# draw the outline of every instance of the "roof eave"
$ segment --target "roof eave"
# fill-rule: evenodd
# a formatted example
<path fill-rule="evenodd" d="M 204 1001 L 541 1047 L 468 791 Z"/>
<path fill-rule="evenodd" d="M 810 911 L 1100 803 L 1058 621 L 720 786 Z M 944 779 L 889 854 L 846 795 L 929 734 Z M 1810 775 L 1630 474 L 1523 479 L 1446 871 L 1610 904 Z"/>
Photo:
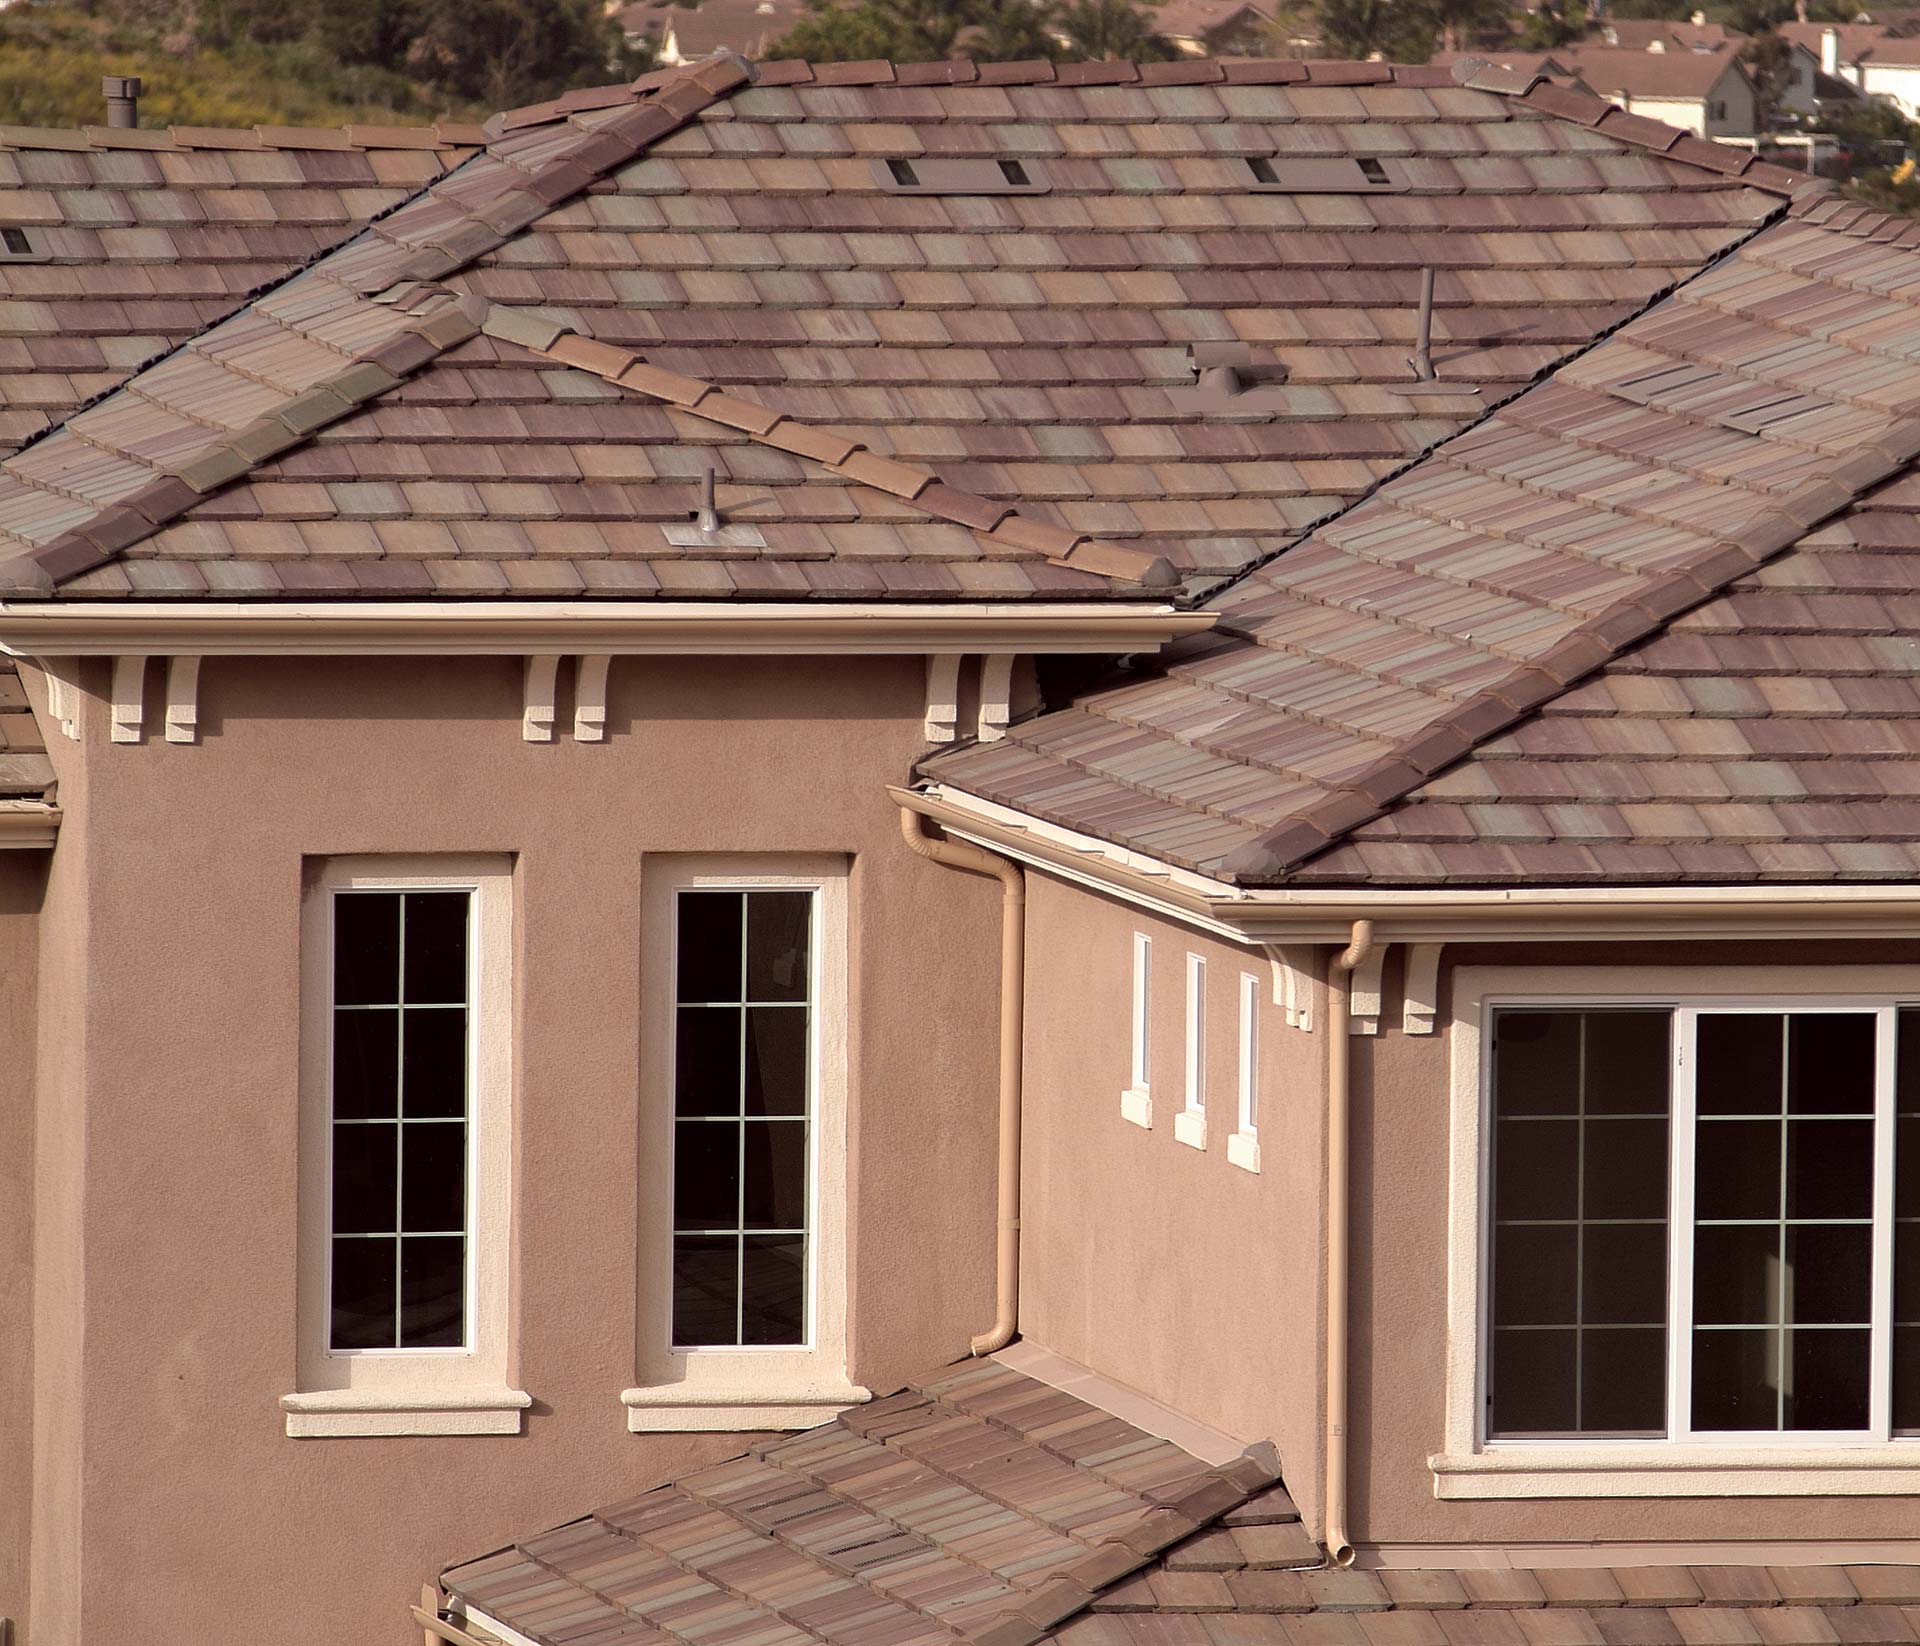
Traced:
<path fill-rule="evenodd" d="M 1348 942 L 1355 920 L 1372 921 L 1379 942 L 1699 940 L 1920 937 L 1920 888 L 1910 884 L 1698 885 L 1536 885 L 1509 887 L 1244 888 L 1031 816 L 944 785 L 893 789 L 893 798 L 957 836 L 1047 872 L 1228 940 L 1257 946 Z"/>
<path fill-rule="evenodd" d="M 661 600 L 630 602 L 377 602 L 356 600 L 308 603 L 55 601 L 0 601 L 0 654 L 29 657 L 307 654 L 312 655 L 451 655 L 760 653 L 765 654 L 1040 652 L 1108 654 L 1148 650 L 1213 627 L 1216 613 L 1180 610 L 1169 602 L 1105 599 L 1060 602 L 721 602 Z"/>

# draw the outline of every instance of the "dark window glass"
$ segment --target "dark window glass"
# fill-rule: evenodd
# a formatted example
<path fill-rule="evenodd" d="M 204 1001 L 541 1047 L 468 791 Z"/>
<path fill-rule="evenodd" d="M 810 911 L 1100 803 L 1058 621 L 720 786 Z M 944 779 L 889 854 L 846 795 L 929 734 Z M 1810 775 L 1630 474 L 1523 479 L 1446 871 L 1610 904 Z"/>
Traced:
<path fill-rule="evenodd" d="M 377 892 L 342 892 L 333 897 L 334 937 L 334 1004 L 396 1004 L 399 998 L 399 934 L 400 894 Z"/>
<path fill-rule="evenodd" d="M 396 1116 L 400 1077 L 399 1038 L 399 1013 L 388 1008 L 335 1010 L 333 1021 L 333 1113 L 336 1118 L 387 1119 Z"/>
<path fill-rule="evenodd" d="M 1864 1429 L 1870 1345 L 1874 1020 L 1869 1013 L 1727 1013 L 1700 1014 L 1696 1078 L 1702 1110 L 1697 1129 L 1694 1259 L 1693 1427 L 1701 1432 Z"/>
<path fill-rule="evenodd" d="M 742 1001 L 743 893 L 734 892 L 682 892 L 677 899 L 677 998 L 682 1003 Z"/>
<path fill-rule="evenodd" d="M 331 1244 L 331 1303 L 330 1344 L 336 1349 L 390 1348 L 395 1345 L 396 1287 L 397 1275 L 395 1242 L 385 1239 L 335 1238 Z"/>
<path fill-rule="evenodd" d="M 1670 1094 L 1670 1013 L 1660 1011 L 1514 1009 L 1494 1014 L 1493 1103 L 1492 1358 L 1488 1422 L 1491 1435 L 1659 1434 L 1666 1428 L 1664 1363 Z"/>
<path fill-rule="evenodd" d="M 471 894 L 464 891 L 342 892 L 333 895 L 335 1000 L 332 1018 L 332 1283 L 330 1345 L 336 1349 L 461 1346 L 465 1337 L 468 1027 Z"/>
<path fill-rule="evenodd" d="M 464 1336 L 465 1241 L 459 1237 L 423 1237 L 408 1235 L 401 1240 L 401 1346 L 406 1348 L 459 1347 Z"/>
<path fill-rule="evenodd" d="M 813 893 L 805 891 L 688 891 L 676 898 L 674 1257 L 673 1335 L 676 1346 L 796 1343 L 804 1336 L 812 1068 Z"/>
<path fill-rule="evenodd" d="M 738 1237 L 678 1236 L 674 1239 L 673 1314 L 673 1340 L 680 1346 L 738 1343 Z"/>
<path fill-rule="evenodd" d="M 747 1235 L 742 1240 L 742 1306 L 741 1343 L 759 1345 L 795 1344 L 804 1337 L 806 1270 L 806 1239 L 797 1235 Z"/>

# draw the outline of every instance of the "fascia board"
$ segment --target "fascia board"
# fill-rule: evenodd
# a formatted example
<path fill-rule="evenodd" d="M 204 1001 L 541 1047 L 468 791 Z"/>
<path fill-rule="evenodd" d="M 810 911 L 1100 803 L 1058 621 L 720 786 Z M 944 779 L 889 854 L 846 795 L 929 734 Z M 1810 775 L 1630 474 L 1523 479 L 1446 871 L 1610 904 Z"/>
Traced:
<path fill-rule="evenodd" d="M 472 603 L 332 602 L 294 604 L 0 601 L 0 653 L 18 657 L 128 655 L 258 655 L 287 652 L 315 655 L 744 654 L 917 654 L 930 652 L 1109 653 L 1148 649 L 1213 627 L 1216 615 L 1155 603 L 870 604 L 667 602 Z"/>

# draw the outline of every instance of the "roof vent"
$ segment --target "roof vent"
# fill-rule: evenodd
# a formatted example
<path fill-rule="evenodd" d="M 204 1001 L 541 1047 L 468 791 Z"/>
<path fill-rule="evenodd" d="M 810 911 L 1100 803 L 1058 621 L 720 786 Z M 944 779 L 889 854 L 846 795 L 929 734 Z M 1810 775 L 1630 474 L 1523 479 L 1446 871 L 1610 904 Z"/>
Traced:
<path fill-rule="evenodd" d="M 1287 376 L 1285 365 L 1276 362 L 1255 366 L 1251 347 L 1243 342 L 1212 342 L 1190 343 L 1187 348 L 1188 361 L 1195 380 L 1191 387 L 1169 389 L 1169 395 L 1178 410 L 1193 412 L 1239 412 L 1255 415 L 1269 415 L 1283 408 L 1284 398 L 1274 392 L 1283 386 Z"/>
<path fill-rule="evenodd" d="M 140 77 L 104 76 L 103 81 L 103 94 L 107 107 L 107 126 L 112 129 L 130 129 L 138 126 L 138 101 L 142 88 Z"/>
<path fill-rule="evenodd" d="M 901 194 L 947 195 L 1033 194 L 1048 192 L 1049 185 L 1037 162 L 1011 159 L 931 157 L 874 161 L 870 164 L 876 184 L 887 192 Z"/>
<path fill-rule="evenodd" d="M 1317 193 L 1364 193 L 1405 190 L 1406 184 L 1395 163 L 1371 157 L 1275 157 L 1253 156 L 1245 161 L 1252 192 Z"/>
<path fill-rule="evenodd" d="M 49 260 L 50 252 L 38 231 L 19 226 L 0 226 L 0 262 L 43 262 Z"/>

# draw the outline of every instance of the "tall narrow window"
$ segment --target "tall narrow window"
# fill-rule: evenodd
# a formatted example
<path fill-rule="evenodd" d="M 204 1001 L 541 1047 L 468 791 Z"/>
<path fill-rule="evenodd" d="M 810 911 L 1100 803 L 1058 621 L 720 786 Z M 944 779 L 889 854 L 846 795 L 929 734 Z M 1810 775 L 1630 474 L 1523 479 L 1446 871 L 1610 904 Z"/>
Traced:
<path fill-rule="evenodd" d="M 503 857 L 368 857 L 313 859 L 304 866 L 301 943 L 298 1385 L 282 1401 L 289 1436 L 518 1432 L 529 1396 L 507 1385 L 512 1161 L 512 863 Z"/>
<path fill-rule="evenodd" d="M 1122 1096 L 1122 1116 L 1144 1128 L 1152 1125 L 1151 1080 L 1151 939 L 1145 934 L 1135 932 L 1132 941 L 1130 1081 Z"/>
<path fill-rule="evenodd" d="M 470 937 L 472 892 L 464 890 L 340 890 L 332 896 L 332 998 L 329 1346 L 334 1352 L 462 1348 L 468 1341 L 469 1040 L 473 984 Z"/>
<path fill-rule="evenodd" d="M 1496 1436 L 1659 1435 L 1666 1430 L 1668 1149 L 1671 1104 L 1668 1012 L 1512 1009 L 1495 1013 L 1493 1079 L 1492 1355 L 1487 1387 L 1489 1433 Z"/>
<path fill-rule="evenodd" d="M 799 1346 L 807 1340 L 814 1056 L 814 892 L 784 889 L 681 890 L 676 897 L 672 1338 L 677 1348 L 728 1346 Z"/>
<path fill-rule="evenodd" d="M 1694 1020 L 1695 1148 L 1691 1424 L 1696 1431 L 1864 1430 L 1869 1426 L 1874 1193 L 1875 1015 L 1871 1012 L 1794 1013 L 1701 1011 Z"/>
<path fill-rule="evenodd" d="M 1902 1435 L 1920 1435 L 1920 1008 L 1902 1008 L 1897 1015 L 1896 1127 L 1895 1132 L 1893 1259 L 1893 1378 L 1891 1394 L 1893 1430 Z"/>
<path fill-rule="evenodd" d="M 1237 1115 L 1235 1130 L 1228 1136 L 1226 1153 L 1230 1164 L 1257 1173 L 1260 1169 L 1260 1147 L 1258 1137 L 1258 1060 L 1259 1056 L 1258 1011 L 1260 995 L 1260 980 L 1256 974 L 1243 972 L 1238 979 Z"/>
<path fill-rule="evenodd" d="M 1185 1034 L 1185 1078 L 1184 1107 L 1175 1119 L 1175 1135 L 1178 1141 L 1203 1150 L 1206 1146 L 1206 963 L 1203 957 L 1189 953 L 1186 964 Z"/>

